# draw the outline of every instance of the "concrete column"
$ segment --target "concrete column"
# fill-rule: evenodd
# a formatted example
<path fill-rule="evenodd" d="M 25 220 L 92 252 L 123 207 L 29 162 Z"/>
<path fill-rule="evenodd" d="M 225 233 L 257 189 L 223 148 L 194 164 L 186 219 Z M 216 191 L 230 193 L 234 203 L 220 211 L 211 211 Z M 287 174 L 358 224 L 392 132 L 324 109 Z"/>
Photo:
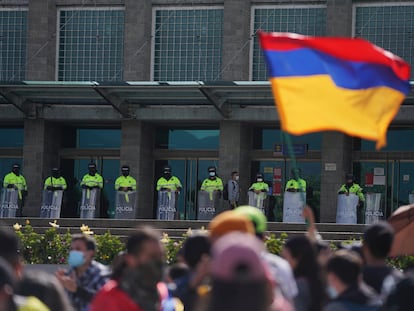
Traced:
<path fill-rule="evenodd" d="M 124 80 L 129 81 L 150 81 L 151 59 L 151 44 L 152 6 L 150 0 L 142 0 L 138 1 L 134 0 L 125 0 L 125 8 L 124 55 Z"/>
<path fill-rule="evenodd" d="M 240 175 L 240 180 L 239 184 L 241 189 L 240 203 L 247 203 L 247 196 L 246 192 L 249 186 L 250 178 L 250 172 L 251 160 L 250 162 L 249 152 L 252 146 L 252 138 L 250 126 L 244 123 L 236 121 L 221 121 L 220 126 L 219 166 L 219 174 L 225 184 L 230 179 L 231 171 L 239 171 Z"/>
<path fill-rule="evenodd" d="M 56 53 L 57 11 L 55 1 L 45 0 L 38 0 L 34 1 L 29 1 L 28 20 L 27 45 L 26 62 L 27 60 L 26 75 L 26 80 L 36 80 L 51 81 L 55 80 Z"/>
<path fill-rule="evenodd" d="M 154 133 L 153 126 L 145 122 L 134 120 L 122 120 L 122 141 L 120 153 L 120 162 L 121 166 L 125 164 L 130 166 L 131 171 L 130 175 L 137 179 L 138 197 L 138 207 L 136 215 L 137 218 L 153 218 L 154 168 L 154 162 L 152 156 L 152 151 L 154 147 Z"/>
<path fill-rule="evenodd" d="M 352 171 L 352 138 L 341 133 L 335 132 L 328 132 L 323 134 L 322 155 L 321 189 L 320 206 L 320 222 L 335 222 L 336 218 L 336 208 L 337 192 L 341 184 L 344 182 L 345 174 Z M 352 0 L 327 0 L 327 36 L 352 36 Z"/>
<path fill-rule="evenodd" d="M 232 81 L 249 80 L 249 66 L 250 32 L 251 0 L 225 0 L 224 5 L 223 43 L 222 60 L 222 80 Z"/>
<path fill-rule="evenodd" d="M 60 145 L 60 127 L 44 120 L 25 120 L 24 125 L 23 169 L 22 172 L 26 179 L 28 190 L 28 194 L 23 211 L 23 216 L 39 216 L 41 203 L 44 179 L 51 174 L 51 167 L 59 165 L 59 159 L 58 152 Z"/>

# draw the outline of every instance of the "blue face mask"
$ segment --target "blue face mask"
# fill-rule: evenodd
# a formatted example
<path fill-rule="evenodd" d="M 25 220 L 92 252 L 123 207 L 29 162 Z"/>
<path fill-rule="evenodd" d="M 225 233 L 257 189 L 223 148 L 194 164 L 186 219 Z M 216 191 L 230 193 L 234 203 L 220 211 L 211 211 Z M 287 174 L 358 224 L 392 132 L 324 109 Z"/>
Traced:
<path fill-rule="evenodd" d="M 329 285 L 327 288 L 327 292 L 328 296 L 332 299 L 334 299 L 338 297 L 338 293 L 334 287 Z"/>
<path fill-rule="evenodd" d="M 85 262 L 85 257 L 83 252 L 74 250 L 72 250 L 69 252 L 69 256 L 67 260 L 67 261 L 70 266 L 74 268 L 78 267 L 84 264 Z"/>

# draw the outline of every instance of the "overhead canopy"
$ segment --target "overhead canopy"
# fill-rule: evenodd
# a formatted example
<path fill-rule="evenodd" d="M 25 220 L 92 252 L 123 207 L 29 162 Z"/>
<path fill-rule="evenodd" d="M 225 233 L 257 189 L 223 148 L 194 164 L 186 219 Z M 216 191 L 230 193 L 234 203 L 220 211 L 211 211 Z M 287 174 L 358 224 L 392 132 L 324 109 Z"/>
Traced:
<path fill-rule="evenodd" d="M 232 81 L 206 82 L 200 81 L 186 82 L 86 82 L 36 81 L 24 81 L 15 83 L 11 82 L 0 83 L 0 104 L 12 105 L 26 115 L 30 114 L 30 104 L 37 104 L 49 106 L 87 105 L 112 107 L 124 117 L 130 117 L 130 107 L 138 108 L 147 107 L 176 106 L 190 106 L 214 107 L 223 118 L 228 118 L 230 111 L 238 107 L 242 108 L 251 107 L 271 107 L 274 102 L 269 82 L 265 81 L 254 82 L 250 81 Z M 414 104 L 414 93 L 412 90 L 406 100 L 405 104 Z"/>

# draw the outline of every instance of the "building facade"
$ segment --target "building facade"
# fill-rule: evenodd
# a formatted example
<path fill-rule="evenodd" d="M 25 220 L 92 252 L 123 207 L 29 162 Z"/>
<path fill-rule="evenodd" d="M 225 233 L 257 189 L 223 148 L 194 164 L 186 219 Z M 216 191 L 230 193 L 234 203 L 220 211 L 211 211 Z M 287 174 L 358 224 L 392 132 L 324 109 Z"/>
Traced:
<path fill-rule="evenodd" d="M 299 33 L 304 35 L 362 37 L 400 56 L 414 65 L 414 1 L 362 1 L 340 0 L 315 1 L 225 0 L 35 0 L 5 0 L 0 3 L 0 171 L 3 177 L 15 162 L 20 163 L 29 189 L 24 215 L 39 216 L 42 185 L 53 166 L 60 166 L 69 186 L 65 195 L 63 217 L 77 217 L 79 205 L 79 181 L 87 171 L 87 163 L 94 161 L 105 180 L 103 207 L 103 215 L 110 218 L 114 203 L 114 182 L 124 164 L 131 166 L 131 173 L 138 181 L 138 218 L 154 218 L 156 206 L 155 184 L 165 164 L 169 164 L 184 185 L 179 201 L 181 219 L 195 219 L 196 193 L 202 180 L 207 177 L 207 167 L 214 165 L 225 182 L 235 170 L 240 172 L 242 202 L 246 202 L 246 191 L 257 172 L 262 172 L 271 187 L 271 220 L 280 220 L 283 184 L 289 179 L 294 160 L 284 151 L 289 139 L 294 143 L 297 164 L 312 190 L 311 204 L 317 211 L 321 222 L 335 222 L 337 192 L 347 172 L 352 172 L 366 193 L 380 193 L 385 217 L 400 205 L 408 203 L 414 184 L 414 123 L 413 93 L 408 96 L 388 130 L 388 147 L 376 152 L 374 143 L 335 132 L 326 132 L 290 137 L 281 132 L 279 118 L 275 110 L 265 67 L 256 36 L 258 30 Z"/>

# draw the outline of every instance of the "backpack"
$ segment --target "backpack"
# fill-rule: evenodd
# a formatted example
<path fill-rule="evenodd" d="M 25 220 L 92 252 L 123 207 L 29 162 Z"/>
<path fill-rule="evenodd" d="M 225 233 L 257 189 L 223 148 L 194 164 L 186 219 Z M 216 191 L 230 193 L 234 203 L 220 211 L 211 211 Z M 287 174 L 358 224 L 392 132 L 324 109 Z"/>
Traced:
<path fill-rule="evenodd" d="M 229 195 L 228 190 L 228 184 L 227 182 L 224 186 L 223 191 L 223 198 L 224 200 L 228 200 L 228 193 Z"/>

